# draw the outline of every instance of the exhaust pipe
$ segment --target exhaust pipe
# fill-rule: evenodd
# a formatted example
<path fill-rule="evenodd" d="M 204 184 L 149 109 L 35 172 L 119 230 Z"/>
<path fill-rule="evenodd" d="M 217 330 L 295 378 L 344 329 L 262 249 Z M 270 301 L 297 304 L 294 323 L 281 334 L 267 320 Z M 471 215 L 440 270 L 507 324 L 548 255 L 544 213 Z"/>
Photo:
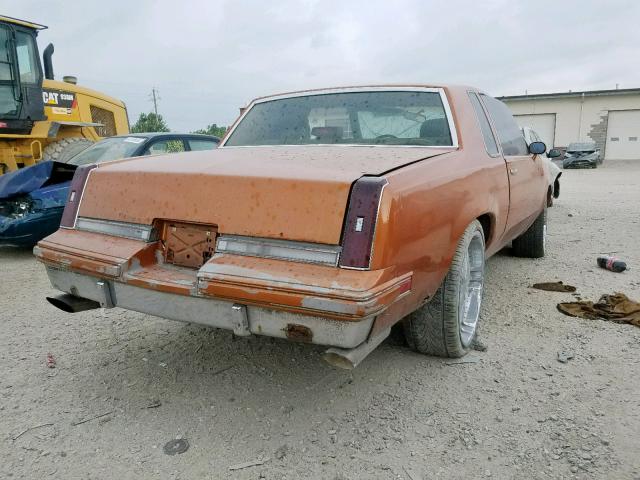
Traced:
<path fill-rule="evenodd" d="M 50 43 L 43 52 L 43 58 L 44 74 L 45 78 L 50 80 L 54 80 L 54 74 L 52 60 L 52 56 L 54 52 L 54 47 L 52 43 Z"/>
<path fill-rule="evenodd" d="M 69 313 L 75 313 L 88 310 L 96 309 L 101 307 L 100 303 L 89 299 L 79 297 L 69 294 L 64 294 L 51 297 L 46 297 L 46 299 L 49 303 L 63 311 Z"/>
<path fill-rule="evenodd" d="M 351 349 L 333 348 L 328 349 L 323 355 L 323 359 L 332 366 L 343 369 L 350 370 L 354 369 L 365 358 L 385 339 L 389 336 L 391 329 L 388 328 L 372 338 Z"/>

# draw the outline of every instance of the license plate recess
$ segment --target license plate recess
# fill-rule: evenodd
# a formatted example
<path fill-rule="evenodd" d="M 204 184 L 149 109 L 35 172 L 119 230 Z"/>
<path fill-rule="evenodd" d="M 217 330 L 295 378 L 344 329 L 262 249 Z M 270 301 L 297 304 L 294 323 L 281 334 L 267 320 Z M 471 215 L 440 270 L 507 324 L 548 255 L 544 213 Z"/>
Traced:
<path fill-rule="evenodd" d="M 212 256 L 215 250 L 215 242 L 217 231 L 216 226 L 212 225 L 195 224 L 171 221 L 164 221 L 163 224 L 161 237 L 163 241 L 164 251 L 164 261 L 167 263 L 190 268 L 199 268 Z"/>

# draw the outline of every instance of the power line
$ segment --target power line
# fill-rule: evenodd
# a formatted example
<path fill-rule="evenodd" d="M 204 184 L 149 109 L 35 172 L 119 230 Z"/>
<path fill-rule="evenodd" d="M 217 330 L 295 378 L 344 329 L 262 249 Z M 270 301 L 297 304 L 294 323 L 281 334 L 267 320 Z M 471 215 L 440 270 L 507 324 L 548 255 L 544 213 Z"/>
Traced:
<path fill-rule="evenodd" d="M 159 95 L 159 93 L 155 87 L 152 88 L 151 101 L 152 101 L 154 105 L 154 110 L 157 117 L 158 113 L 157 103 L 161 98 Z"/>

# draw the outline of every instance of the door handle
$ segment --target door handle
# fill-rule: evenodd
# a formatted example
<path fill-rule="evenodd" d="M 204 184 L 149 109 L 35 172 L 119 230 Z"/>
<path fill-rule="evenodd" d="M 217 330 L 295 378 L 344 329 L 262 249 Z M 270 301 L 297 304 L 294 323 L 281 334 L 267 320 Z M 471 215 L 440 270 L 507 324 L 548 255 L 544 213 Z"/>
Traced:
<path fill-rule="evenodd" d="M 512 175 L 516 175 L 518 171 L 517 168 L 512 167 L 510 168 L 509 169 L 509 173 Z"/>

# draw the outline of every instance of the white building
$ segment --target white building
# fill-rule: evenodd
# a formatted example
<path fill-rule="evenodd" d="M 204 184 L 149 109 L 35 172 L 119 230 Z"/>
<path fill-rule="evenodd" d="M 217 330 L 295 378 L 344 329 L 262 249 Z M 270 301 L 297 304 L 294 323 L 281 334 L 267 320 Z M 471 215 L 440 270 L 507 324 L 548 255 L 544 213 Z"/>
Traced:
<path fill-rule="evenodd" d="M 519 124 L 533 128 L 549 146 L 566 147 L 572 142 L 585 141 L 595 141 L 605 159 L 627 159 L 640 160 L 640 88 L 525 95 L 500 97 L 511 109 Z"/>

